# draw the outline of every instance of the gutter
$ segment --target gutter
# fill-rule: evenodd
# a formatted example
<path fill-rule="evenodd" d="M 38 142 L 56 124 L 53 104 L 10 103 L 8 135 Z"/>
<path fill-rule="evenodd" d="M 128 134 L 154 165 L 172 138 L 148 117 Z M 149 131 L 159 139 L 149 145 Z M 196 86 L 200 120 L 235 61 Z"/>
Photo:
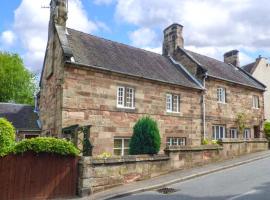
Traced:
<path fill-rule="evenodd" d="M 202 102 L 203 106 L 203 140 L 205 140 L 207 136 L 206 135 L 206 106 L 205 97 L 205 93 L 203 93 L 203 98 Z M 208 75 L 206 72 L 205 75 L 203 78 L 203 86 L 205 89 L 205 82 Z"/>

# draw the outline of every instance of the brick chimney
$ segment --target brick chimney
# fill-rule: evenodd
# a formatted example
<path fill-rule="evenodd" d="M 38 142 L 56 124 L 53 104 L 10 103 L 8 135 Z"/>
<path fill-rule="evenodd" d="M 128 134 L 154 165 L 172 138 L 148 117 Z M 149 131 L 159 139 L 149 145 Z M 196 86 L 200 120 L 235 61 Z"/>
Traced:
<path fill-rule="evenodd" d="M 228 64 L 231 64 L 237 67 L 240 67 L 239 56 L 239 51 L 237 50 L 232 50 L 230 51 L 225 53 L 224 56 L 224 62 Z"/>
<path fill-rule="evenodd" d="M 66 27 L 66 25 L 68 9 L 68 5 L 67 0 L 51 0 L 50 7 L 50 21 L 55 24 Z"/>
<path fill-rule="evenodd" d="M 164 35 L 163 48 L 163 55 L 173 55 L 178 46 L 179 47 L 183 48 L 184 46 L 184 40 L 182 35 L 183 27 L 182 25 L 175 23 L 168 27 L 163 31 Z"/>

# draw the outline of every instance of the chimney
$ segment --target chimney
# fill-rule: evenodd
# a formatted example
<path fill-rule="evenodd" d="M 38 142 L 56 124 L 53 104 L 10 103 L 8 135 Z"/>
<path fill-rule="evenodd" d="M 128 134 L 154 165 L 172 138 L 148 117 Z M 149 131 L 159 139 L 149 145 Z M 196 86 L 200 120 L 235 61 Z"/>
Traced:
<path fill-rule="evenodd" d="M 168 27 L 163 31 L 164 35 L 163 48 L 163 55 L 167 56 L 168 55 L 173 55 L 178 46 L 179 47 L 183 48 L 184 46 L 184 40 L 182 35 L 183 27 L 182 25 L 175 23 Z"/>
<path fill-rule="evenodd" d="M 68 6 L 68 0 L 51 0 L 50 7 L 50 19 L 52 23 L 62 26 L 66 27 L 66 23 L 68 16 L 67 18 Z"/>
<path fill-rule="evenodd" d="M 239 51 L 237 50 L 232 50 L 230 51 L 225 53 L 224 56 L 224 62 L 228 64 L 231 64 L 237 67 L 240 67 L 239 56 Z"/>

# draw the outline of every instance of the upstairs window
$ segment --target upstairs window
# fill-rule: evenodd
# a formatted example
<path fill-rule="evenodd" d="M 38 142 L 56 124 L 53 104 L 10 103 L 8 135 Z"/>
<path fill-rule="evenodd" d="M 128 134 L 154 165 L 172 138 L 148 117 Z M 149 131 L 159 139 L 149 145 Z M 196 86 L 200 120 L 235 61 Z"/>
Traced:
<path fill-rule="evenodd" d="M 180 100 L 180 96 L 178 95 L 171 94 L 167 94 L 166 97 L 166 111 L 169 112 L 173 112 L 177 113 L 180 112 L 179 104 Z"/>
<path fill-rule="evenodd" d="M 217 88 L 217 101 L 220 103 L 226 103 L 226 89 L 221 87 L 219 88 Z"/>
<path fill-rule="evenodd" d="M 186 138 L 184 137 L 168 137 L 166 142 L 167 146 L 185 146 L 186 144 Z"/>
<path fill-rule="evenodd" d="M 259 97 L 255 95 L 253 95 L 253 108 L 258 109 L 260 107 L 259 102 Z"/>
<path fill-rule="evenodd" d="M 118 87 L 117 94 L 117 107 L 124 108 L 134 108 L 134 89 L 129 87 Z"/>

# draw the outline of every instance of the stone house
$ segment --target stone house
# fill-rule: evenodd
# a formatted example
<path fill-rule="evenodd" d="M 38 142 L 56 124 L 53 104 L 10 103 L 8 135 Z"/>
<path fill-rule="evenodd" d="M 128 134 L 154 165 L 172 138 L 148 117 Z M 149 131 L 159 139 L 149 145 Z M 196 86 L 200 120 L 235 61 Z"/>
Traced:
<path fill-rule="evenodd" d="M 19 140 L 23 139 L 27 139 L 40 136 L 41 130 L 39 124 L 39 118 L 37 113 L 35 110 L 34 106 L 22 104 L 8 103 L 0 103 L 0 118 L 4 118 L 11 122 L 16 130 L 16 139 Z"/>
<path fill-rule="evenodd" d="M 244 138 L 262 137 L 260 130 L 263 122 L 263 94 L 265 86 L 243 70 L 238 65 L 237 51 L 225 54 L 225 63 L 184 49 L 184 41 L 182 35 L 183 25 L 173 24 L 164 30 L 163 54 L 158 54 L 101 38 L 75 30 L 66 28 L 67 9 L 65 0 L 51 0 L 51 15 L 49 25 L 48 41 L 40 83 L 40 100 L 39 105 L 42 128 L 42 134 L 62 137 L 62 129 L 76 124 L 82 125 L 91 125 L 90 140 L 94 147 L 93 155 L 97 155 L 107 151 L 120 156 L 128 153 L 128 141 L 132 134 L 132 128 L 138 119 L 146 115 L 150 116 L 157 121 L 162 139 L 162 150 L 168 145 L 180 145 L 197 146 L 201 144 L 202 138 L 216 139 L 231 138 Z M 247 114 L 247 127 L 244 135 L 238 134 L 236 122 L 237 114 L 242 112 Z M 260 106 L 252 108 L 254 97 L 260 102 Z"/>
<path fill-rule="evenodd" d="M 270 77 L 269 79 L 270 73 L 270 64 L 267 58 L 265 57 L 259 56 L 256 60 L 256 61 L 246 65 L 242 67 L 245 70 L 258 80 L 262 82 L 267 88 L 266 92 L 264 94 L 264 105 L 265 111 L 264 109 L 265 115 L 265 119 L 269 121 L 270 121 L 270 90 L 269 92 L 270 84 Z"/>

